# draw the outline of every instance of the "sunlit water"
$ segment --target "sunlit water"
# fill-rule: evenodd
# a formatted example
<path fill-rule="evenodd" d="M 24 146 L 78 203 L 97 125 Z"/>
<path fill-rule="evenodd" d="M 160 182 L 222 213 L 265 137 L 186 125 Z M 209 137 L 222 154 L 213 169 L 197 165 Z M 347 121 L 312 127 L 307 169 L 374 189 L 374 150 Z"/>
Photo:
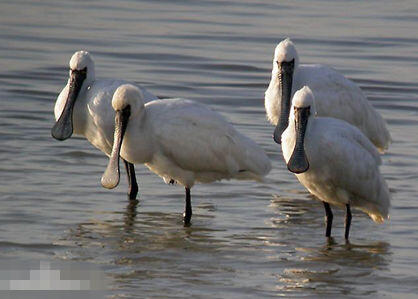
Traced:
<path fill-rule="evenodd" d="M 218 1 L 1 1 L 0 6 L 0 205 L 0 260 L 82 262 L 102 268 L 110 282 L 107 294 L 113 298 L 141 298 L 145 297 L 242 298 L 283 296 L 312 297 L 328 296 L 414 298 L 418 292 L 417 198 L 418 158 L 418 96 L 418 4 L 414 1 L 353 1 L 337 3 L 329 1 Z M 223 114 L 242 132 L 256 140 L 268 153 L 274 166 L 265 183 L 227 181 L 208 185 L 197 185 L 192 190 L 194 214 L 191 227 L 183 227 L 181 217 L 184 204 L 184 190 L 179 186 L 169 186 L 143 166 L 136 167 L 140 186 L 140 199 L 137 206 L 127 203 L 124 173 L 119 187 L 111 192 L 100 187 L 100 179 L 107 162 L 106 157 L 83 139 L 73 138 L 62 143 L 51 138 L 50 129 L 53 124 L 53 106 L 57 95 L 67 81 L 67 63 L 73 52 L 80 49 L 87 49 L 93 54 L 98 78 L 125 78 L 141 84 L 160 97 L 187 97 L 207 104 Z M 333 242 L 328 243 L 324 237 L 323 206 L 309 195 L 284 165 L 279 147 L 271 140 L 272 128 L 265 119 L 263 97 L 270 75 L 273 50 L 277 42 L 289 35 L 297 45 L 302 62 L 329 64 L 359 84 L 373 104 L 387 121 L 394 141 L 384 158 L 381 170 L 389 185 L 393 199 L 390 223 L 375 225 L 365 214 L 354 212 L 350 246 L 343 241 L 343 212 L 335 209 Z"/>

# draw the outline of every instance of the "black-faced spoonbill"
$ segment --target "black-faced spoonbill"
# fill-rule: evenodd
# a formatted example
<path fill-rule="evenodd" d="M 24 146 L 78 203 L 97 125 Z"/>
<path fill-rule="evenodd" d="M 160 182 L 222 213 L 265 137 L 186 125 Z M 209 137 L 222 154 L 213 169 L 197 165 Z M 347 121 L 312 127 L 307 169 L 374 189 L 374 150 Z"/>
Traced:
<path fill-rule="evenodd" d="M 296 174 L 297 178 L 310 192 L 324 203 L 327 221 L 326 236 L 330 238 L 333 215 L 329 204 L 346 207 L 345 238 L 348 239 L 351 221 L 351 207 L 359 209 L 366 213 L 376 222 L 381 223 L 388 218 L 388 210 L 390 206 L 390 195 L 385 181 L 378 170 L 381 160 L 379 153 L 370 141 L 360 130 L 346 122 L 338 119 L 325 117 L 315 117 L 316 107 L 316 99 L 308 87 L 303 87 L 293 97 L 289 120 L 289 125 L 282 135 L 282 151 L 289 170 Z"/>
<path fill-rule="evenodd" d="M 271 81 L 265 93 L 265 107 L 269 121 L 276 126 L 274 133 L 274 140 L 280 144 L 280 136 L 287 127 L 292 96 L 298 90 L 304 86 L 308 86 L 314 94 L 316 101 L 316 108 L 319 116 L 326 116 L 341 119 L 346 121 L 360 129 L 381 152 L 385 151 L 391 142 L 391 138 L 386 126 L 386 123 L 379 113 L 375 110 L 357 85 L 333 69 L 323 65 L 313 65 L 299 64 L 299 59 L 296 48 L 290 39 L 285 39 L 277 45 L 274 55 Z"/>
<path fill-rule="evenodd" d="M 127 81 L 117 80 L 96 80 L 95 75 L 95 71 L 93 59 L 89 53 L 85 51 L 79 51 L 74 53 L 69 63 L 70 69 L 68 82 L 59 95 L 56 101 L 54 111 L 56 122 L 51 131 L 52 136 L 58 140 L 64 140 L 68 138 L 73 134 L 84 136 L 91 144 L 109 156 L 111 152 L 113 143 L 114 121 L 114 111 L 111 106 L 111 102 L 113 94 L 118 87 L 127 83 Z M 134 165 L 128 162 L 124 161 L 127 173 L 129 185 L 128 195 L 130 199 L 135 199 L 138 192 L 138 186 L 136 181 Z M 146 101 L 158 99 L 140 86 Z"/>
<path fill-rule="evenodd" d="M 113 147 L 108 166 L 102 177 L 102 185 L 107 188 L 115 188 L 119 182 L 119 156 L 131 163 L 143 163 L 152 171 L 164 179 L 166 183 L 175 181 L 184 186 L 186 193 L 184 219 L 186 225 L 190 223 L 192 212 L 190 190 L 196 182 L 207 183 L 223 179 L 249 179 L 260 180 L 271 170 L 271 163 L 264 151 L 252 140 L 236 131 L 222 116 L 203 105 L 189 100 L 181 99 L 171 99 L 157 100 L 144 104 L 142 92 L 134 86 L 128 84 L 119 87 L 114 94 L 112 104 L 115 114 L 115 131 Z"/>

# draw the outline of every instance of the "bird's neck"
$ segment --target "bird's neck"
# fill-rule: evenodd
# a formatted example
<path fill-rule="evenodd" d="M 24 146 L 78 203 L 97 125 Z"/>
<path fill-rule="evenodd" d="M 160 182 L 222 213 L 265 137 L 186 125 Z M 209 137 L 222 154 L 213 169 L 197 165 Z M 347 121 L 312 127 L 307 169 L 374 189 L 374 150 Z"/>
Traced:
<path fill-rule="evenodd" d="M 73 114 L 73 118 L 74 134 L 79 135 L 85 135 L 86 128 L 88 125 L 89 116 L 88 99 L 88 89 L 92 88 L 93 82 L 91 79 L 86 79 L 83 83 L 81 87 L 74 106 Z"/>
<path fill-rule="evenodd" d="M 273 77 L 268 88 L 265 93 L 265 107 L 267 115 L 267 117 L 271 124 L 275 125 L 277 124 L 279 115 L 278 114 L 281 97 L 279 91 L 278 80 L 274 80 Z"/>
<path fill-rule="evenodd" d="M 132 163 L 137 164 L 142 164 L 151 161 L 154 151 L 154 144 L 152 128 L 148 120 L 149 117 L 144 109 L 135 116 L 130 118 L 124 137 L 123 144 L 121 150 L 121 156 L 126 160 Z"/>

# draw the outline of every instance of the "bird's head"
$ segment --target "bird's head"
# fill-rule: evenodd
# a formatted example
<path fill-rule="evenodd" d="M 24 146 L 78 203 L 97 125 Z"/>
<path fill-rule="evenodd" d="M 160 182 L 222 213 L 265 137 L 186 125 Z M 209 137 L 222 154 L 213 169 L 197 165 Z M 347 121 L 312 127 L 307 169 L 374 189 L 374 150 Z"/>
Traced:
<path fill-rule="evenodd" d="M 63 110 L 57 121 L 51 131 L 51 135 L 58 140 L 64 140 L 72 136 L 73 130 L 73 109 L 80 91 L 88 86 L 94 79 L 94 62 L 89 53 L 85 51 L 76 51 L 70 59 L 69 65 L 70 67 L 68 83 L 68 93 Z"/>
<path fill-rule="evenodd" d="M 273 66 L 273 70 L 274 69 L 278 70 L 280 65 L 284 63 L 288 64 L 292 63 L 294 68 L 296 68 L 299 64 L 299 57 L 295 46 L 293 42 L 288 38 L 286 38 L 277 45 L 274 52 Z"/>
<path fill-rule="evenodd" d="M 144 106 L 144 102 L 142 92 L 136 87 L 130 84 L 124 84 L 117 88 L 112 99 L 112 106 L 115 111 L 115 117 L 114 140 L 111 154 L 108 165 L 102 177 L 101 182 L 104 187 L 110 189 L 115 188 L 119 183 L 120 175 L 119 160 L 123 139 L 130 120 L 133 117 L 143 110 Z"/>
<path fill-rule="evenodd" d="M 288 170 L 296 174 L 306 172 L 309 168 L 309 162 L 305 152 L 304 142 L 305 144 L 305 136 L 310 116 L 315 114 L 314 97 L 309 87 L 305 86 L 296 92 L 293 97 L 289 121 L 294 122 L 294 126 L 295 145 L 291 156 L 287 163 Z"/>
<path fill-rule="evenodd" d="M 131 84 L 124 84 L 117 88 L 113 96 L 112 101 L 112 106 L 115 111 L 127 111 L 129 108 L 129 115 L 134 116 L 138 114 L 144 107 L 144 98 L 143 94 L 140 89 L 135 86 Z"/>
<path fill-rule="evenodd" d="M 276 143 L 281 144 L 281 136 L 288 125 L 289 114 L 291 105 L 291 100 L 294 71 L 298 65 L 299 61 L 298 55 L 295 47 L 292 41 L 288 38 L 278 44 L 275 50 L 273 62 L 272 78 L 277 81 L 278 95 L 278 114 L 279 116 L 273 136 Z"/>

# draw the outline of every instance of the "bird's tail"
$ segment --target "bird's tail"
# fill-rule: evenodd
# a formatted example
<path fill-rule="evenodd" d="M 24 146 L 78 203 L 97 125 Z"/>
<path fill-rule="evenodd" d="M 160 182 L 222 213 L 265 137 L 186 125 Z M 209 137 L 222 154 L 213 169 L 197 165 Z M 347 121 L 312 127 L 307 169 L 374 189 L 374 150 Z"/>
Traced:
<path fill-rule="evenodd" d="M 388 148 L 391 143 L 392 143 L 392 139 L 389 131 L 388 130 L 386 122 L 380 114 L 376 110 L 372 109 L 368 109 L 369 115 L 367 118 L 367 126 L 365 122 L 364 132 L 367 132 L 368 137 L 377 148 L 382 155 Z"/>
<path fill-rule="evenodd" d="M 390 219 L 389 218 L 390 198 L 391 199 L 388 187 L 385 181 L 382 177 L 379 177 L 380 187 L 377 192 L 376 197 L 376 201 L 372 201 L 368 202 L 369 203 L 365 205 L 360 209 L 365 212 L 371 217 L 374 222 L 379 223 L 383 223 L 386 219 Z"/>
<path fill-rule="evenodd" d="M 250 149 L 247 153 L 247 158 L 245 162 L 247 166 L 247 170 L 254 175 L 254 179 L 261 181 L 262 181 L 264 176 L 265 176 L 270 172 L 271 168 L 272 168 L 270 159 L 268 157 L 263 149 L 257 145 L 256 146 L 258 147 Z"/>
<path fill-rule="evenodd" d="M 235 172 L 237 169 L 239 173 L 235 173 L 234 177 L 238 179 L 252 179 L 258 181 L 263 181 L 263 177 L 267 175 L 270 171 L 272 167 L 271 162 L 265 151 L 260 146 L 247 136 L 239 134 L 241 135 L 239 139 L 235 139 L 234 141 L 238 146 L 234 147 L 235 152 L 233 156 L 235 162 L 239 169 L 235 168 Z"/>

